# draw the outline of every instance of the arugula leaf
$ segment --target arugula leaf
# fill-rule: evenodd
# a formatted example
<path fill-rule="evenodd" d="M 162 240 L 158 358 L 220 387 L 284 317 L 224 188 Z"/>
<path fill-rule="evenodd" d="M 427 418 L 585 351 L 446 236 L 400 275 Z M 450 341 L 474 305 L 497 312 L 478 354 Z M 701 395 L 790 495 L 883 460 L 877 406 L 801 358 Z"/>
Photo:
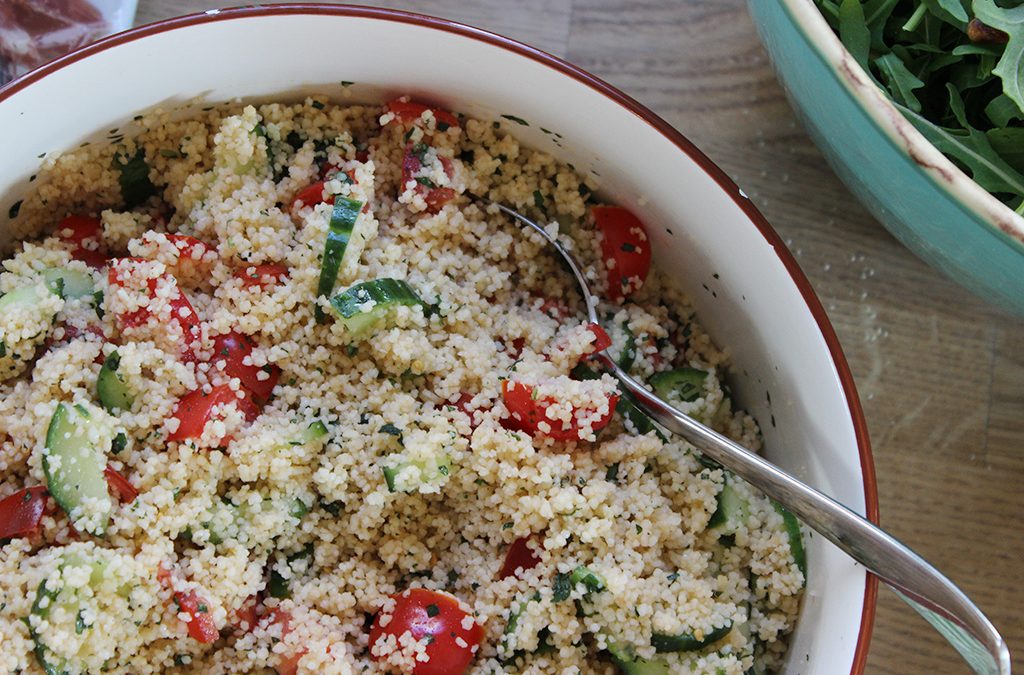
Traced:
<path fill-rule="evenodd" d="M 856 61 L 866 69 L 870 50 L 871 40 L 870 32 L 867 27 L 863 10 L 860 0 L 842 0 L 839 9 L 839 34 L 842 41 Z"/>
<path fill-rule="evenodd" d="M 1014 127 L 1012 128 L 1002 128 L 989 130 L 986 134 L 989 142 L 995 151 L 1009 164 L 1024 174 L 1024 127 Z"/>
<path fill-rule="evenodd" d="M 1008 34 L 1009 40 L 998 64 L 992 72 L 1002 80 L 1005 93 L 1024 111 L 1024 5 L 1012 8 L 1002 8 L 997 6 L 993 0 L 974 0 L 973 5 L 975 16 L 986 25 L 1003 31 Z"/>
<path fill-rule="evenodd" d="M 1006 95 L 1002 94 L 991 101 L 984 109 L 985 114 L 993 124 L 999 127 L 1007 127 L 1014 120 L 1024 120 L 1024 111 Z"/>
<path fill-rule="evenodd" d="M 908 108 L 896 104 L 907 119 L 934 145 L 943 153 L 960 161 L 969 170 L 974 181 L 990 192 L 998 192 L 1024 196 L 1024 176 L 1012 167 L 996 153 L 985 133 L 971 127 L 967 128 L 967 135 L 961 131 L 939 127 Z"/>
<path fill-rule="evenodd" d="M 893 53 L 889 53 L 876 58 L 873 62 L 878 68 L 890 94 L 895 101 L 904 105 L 916 112 L 920 112 L 923 107 L 913 91 L 924 86 L 924 82 L 917 77 L 911 72 L 900 58 Z"/>

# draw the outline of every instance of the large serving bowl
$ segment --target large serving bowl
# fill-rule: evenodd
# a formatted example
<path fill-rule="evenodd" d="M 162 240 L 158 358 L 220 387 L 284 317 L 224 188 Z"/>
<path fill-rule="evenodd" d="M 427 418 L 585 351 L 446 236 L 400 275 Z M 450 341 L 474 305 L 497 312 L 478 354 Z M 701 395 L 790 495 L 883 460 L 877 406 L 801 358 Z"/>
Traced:
<path fill-rule="evenodd" d="M 840 178 L 881 223 L 918 256 L 983 298 L 1024 316 L 1024 219 L 988 193 L 930 144 L 900 113 L 843 46 L 811 0 L 748 1 L 749 9 L 780 79 L 810 134 Z"/>
<path fill-rule="evenodd" d="M 104 140 L 112 129 L 131 134 L 131 119 L 143 108 L 195 105 L 194 96 L 205 100 L 291 98 L 316 91 L 340 101 L 382 101 L 384 96 L 406 93 L 485 119 L 508 115 L 524 122 L 505 121 L 518 138 L 594 174 L 605 197 L 635 210 L 648 224 L 658 263 L 691 292 L 703 323 L 734 356 L 733 387 L 740 403 L 762 423 L 769 458 L 863 514 L 877 518 L 877 498 L 866 428 L 850 371 L 819 301 L 780 238 L 734 184 L 678 132 L 629 97 L 572 65 L 505 38 L 451 22 L 385 10 L 317 5 L 292 5 L 211 12 L 164 22 L 120 34 L 58 60 L 0 90 L 0 128 L 7 130 L 0 176 L 0 215 L 28 191 L 42 154 Z M 859 673 L 863 670 L 874 612 L 875 581 L 819 536 L 808 539 L 809 581 L 800 619 L 792 640 L 787 673 Z M 16 229 L 9 223 L 0 229 L 0 244 L 10 244 Z"/>

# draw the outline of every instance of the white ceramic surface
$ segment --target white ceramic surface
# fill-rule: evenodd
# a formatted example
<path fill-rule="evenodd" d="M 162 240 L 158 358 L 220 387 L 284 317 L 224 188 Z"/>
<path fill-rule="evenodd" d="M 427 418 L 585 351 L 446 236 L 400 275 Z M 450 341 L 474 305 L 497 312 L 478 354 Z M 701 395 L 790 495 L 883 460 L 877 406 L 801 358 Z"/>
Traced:
<path fill-rule="evenodd" d="M 513 114 L 530 124 L 506 123 L 525 142 L 552 152 L 597 177 L 604 197 L 634 209 L 648 223 L 659 265 L 673 271 L 694 298 L 701 318 L 718 342 L 731 348 L 735 363 L 734 391 L 764 427 L 768 457 L 861 513 L 878 507 L 865 427 L 849 372 L 821 306 L 783 243 L 725 175 L 659 119 L 610 87 L 545 55 L 502 38 L 452 24 L 364 10 L 294 6 L 290 9 L 232 11 L 160 24 L 115 37 L 43 68 L 0 92 L 0 129 L 6 130 L 0 172 L 0 231 L 8 208 L 27 188 L 27 178 L 38 169 L 39 154 L 72 148 L 117 126 L 130 133 L 132 117 L 145 108 L 176 105 L 198 95 L 214 101 L 235 97 L 263 99 L 317 92 L 339 101 L 379 100 L 384 95 L 407 93 L 484 119 Z M 793 638 L 787 673 L 826 674 L 861 672 L 873 613 L 874 587 L 862 570 L 818 536 L 808 540 L 809 583 L 799 626 Z M 430 59 L 420 57 L 422 46 L 429 45 Z"/>

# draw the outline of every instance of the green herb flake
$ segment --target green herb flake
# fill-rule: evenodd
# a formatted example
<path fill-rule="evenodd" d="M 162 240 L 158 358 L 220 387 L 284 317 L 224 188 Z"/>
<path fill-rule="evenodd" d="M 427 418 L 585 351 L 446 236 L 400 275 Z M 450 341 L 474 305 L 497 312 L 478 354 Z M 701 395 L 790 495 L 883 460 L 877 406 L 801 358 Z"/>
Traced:
<path fill-rule="evenodd" d="M 149 177 L 150 168 L 146 161 L 144 150 L 140 149 L 130 159 L 123 156 L 114 160 L 115 168 L 119 169 L 119 183 L 123 200 L 127 208 L 131 209 L 145 201 L 157 193 L 157 188 L 151 181 Z"/>
<path fill-rule="evenodd" d="M 426 612 L 428 617 L 435 617 L 440 613 L 440 609 L 437 605 L 432 603 L 426 606 Z"/>
<path fill-rule="evenodd" d="M 20 209 L 23 203 L 23 200 L 18 200 L 12 204 L 9 208 L 8 213 L 8 218 L 13 219 L 19 215 Z"/>
<path fill-rule="evenodd" d="M 553 593 L 552 600 L 555 602 L 562 602 L 569 598 L 573 587 L 569 574 L 556 573 L 553 584 Z"/>

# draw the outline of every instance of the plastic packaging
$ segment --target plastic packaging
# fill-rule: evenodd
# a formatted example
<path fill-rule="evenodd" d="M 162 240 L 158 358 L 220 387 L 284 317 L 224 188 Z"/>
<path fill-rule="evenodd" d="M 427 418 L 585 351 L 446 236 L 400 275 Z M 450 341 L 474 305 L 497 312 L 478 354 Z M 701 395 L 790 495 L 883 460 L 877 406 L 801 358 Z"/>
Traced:
<path fill-rule="evenodd" d="M 131 27 L 136 7 L 136 0 L 0 0 L 0 83 L 21 75 L 42 64 L 109 34 Z"/>

